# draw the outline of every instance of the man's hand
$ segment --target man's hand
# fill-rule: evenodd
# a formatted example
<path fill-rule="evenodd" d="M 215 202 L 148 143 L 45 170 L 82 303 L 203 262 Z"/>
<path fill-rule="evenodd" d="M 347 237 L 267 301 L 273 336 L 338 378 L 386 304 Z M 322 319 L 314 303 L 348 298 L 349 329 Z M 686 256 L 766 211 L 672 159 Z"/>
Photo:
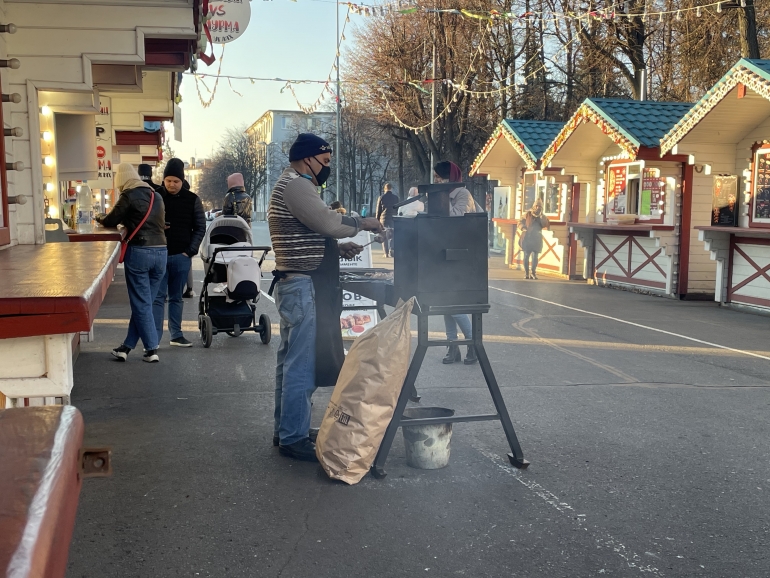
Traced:
<path fill-rule="evenodd" d="M 369 217 L 361 219 L 360 224 L 360 228 L 364 230 L 379 233 L 385 230 L 379 220 L 373 217 Z"/>
<path fill-rule="evenodd" d="M 351 259 L 362 252 L 363 248 L 362 246 L 352 242 L 345 243 L 339 244 L 339 253 L 341 257 L 347 259 Z"/>

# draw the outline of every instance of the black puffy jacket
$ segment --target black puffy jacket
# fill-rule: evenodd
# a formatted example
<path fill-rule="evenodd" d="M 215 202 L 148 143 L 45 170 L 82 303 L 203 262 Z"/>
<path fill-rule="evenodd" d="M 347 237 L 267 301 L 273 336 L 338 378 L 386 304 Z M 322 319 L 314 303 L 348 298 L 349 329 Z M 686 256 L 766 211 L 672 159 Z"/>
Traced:
<path fill-rule="evenodd" d="M 115 227 L 119 224 L 123 224 L 127 230 L 127 236 L 130 236 L 144 217 L 149 207 L 150 195 L 154 195 L 152 211 L 146 221 L 130 242 L 130 245 L 141 246 L 166 246 L 165 225 L 165 208 L 162 196 L 145 185 L 123 191 L 114 207 L 109 214 L 97 219 L 104 227 Z"/>
<path fill-rule="evenodd" d="M 185 179 L 182 190 L 175 194 L 169 193 L 163 185 L 157 192 L 163 197 L 165 205 L 165 219 L 169 223 L 169 227 L 166 231 L 168 254 L 173 255 L 184 253 L 191 257 L 197 254 L 206 231 L 206 220 L 201 200 L 196 194 L 189 190 L 189 185 Z"/>

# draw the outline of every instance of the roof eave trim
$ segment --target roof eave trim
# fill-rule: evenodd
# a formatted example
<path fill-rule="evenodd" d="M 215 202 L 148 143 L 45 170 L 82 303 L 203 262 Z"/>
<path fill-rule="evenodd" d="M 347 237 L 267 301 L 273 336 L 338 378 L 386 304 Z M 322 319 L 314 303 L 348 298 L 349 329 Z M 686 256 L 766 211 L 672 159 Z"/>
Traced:
<path fill-rule="evenodd" d="M 627 135 L 616 126 L 613 120 L 606 115 L 601 109 L 593 105 L 588 98 L 578 109 L 557 135 L 548 147 L 541 160 L 540 164 L 541 168 L 547 168 L 550 163 L 572 134 L 581 125 L 590 121 L 597 125 L 608 138 L 623 149 L 633 160 L 637 155 L 641 144 Z"/>
<path fill-rule="evenodd" d="M 667 154 L 693 130 L 698 123 L 702 120 L 739 84 L 743 84 L 766 99 L 770 101 L 770 79 L 759 73 L 759 69 L 745 59 L 741 59 L 718 83 L 704 95 L 701 99 L 664 137 L 661 142 L 661 156 Z"/>

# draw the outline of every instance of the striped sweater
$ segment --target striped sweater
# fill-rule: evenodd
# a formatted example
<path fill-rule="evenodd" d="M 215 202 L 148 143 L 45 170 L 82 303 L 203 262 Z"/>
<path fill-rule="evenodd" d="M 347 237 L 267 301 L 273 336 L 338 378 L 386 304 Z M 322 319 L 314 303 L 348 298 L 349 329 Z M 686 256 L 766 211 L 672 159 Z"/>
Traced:
<path fill-rule="evenodd" d="M 276 269 L 286 271 L 311 271 L 319 266 L 323 258 L 326 237 L 338 238 L 353 237 L 358 231 L 358 219 L 338 213 L 324 204 L 312 182 L 301 176 L 292 168 L 287 168 L 277 182 L 272 192 L 268 209 L 268 220 L 272 244 L 276 257 Z"/>

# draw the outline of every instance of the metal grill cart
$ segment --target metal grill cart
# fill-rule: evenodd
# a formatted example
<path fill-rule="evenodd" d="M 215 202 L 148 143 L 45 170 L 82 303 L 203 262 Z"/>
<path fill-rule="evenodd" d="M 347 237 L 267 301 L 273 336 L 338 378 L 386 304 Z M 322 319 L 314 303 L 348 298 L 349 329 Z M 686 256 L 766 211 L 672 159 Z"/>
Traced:
<path fill-rule="evenodd" d="M 340 278 L 343 288 L 374 300 L 382 312 L 383 305 L 395 306 L 399 299 L 417 298 L 414 312 L 418 319 L 418 344 L 409 367 L 393 418 L 387 429 L 371 471 L 377 479 L 386 476 L 384 466 L 398 428 L 402 423 L 403 413 L 410 398 L 418 400 L 414 386 L 428 347 L 447 346 L 451 343 L 459 345 L 474 345 L 480 366 L 497 412 L 490 414 L 414 419 L 407 420 L 409 426 L 493 420 L 501 421 L 511 451 L 508 455 L 511 465 L 525 469 L 530 463 L 525 459 L 483 344 L 482 315 L 490 310 L 488 299 L 488 245 L 487 214 L 473 213 L 451 218 L 449 194 L 459 183 L 433 185 L 420 185 L 420 195 L 403 202 L 399 206 L 427 196 L 428 212 L 412 217 L 394 217 L 394 256 L 395 266 L 392 280 L 374 271 L 348 271 Z M 470 314 L 472 319 L 472 338 L 454 341 L 429 339 L 429 316 Z"/>

